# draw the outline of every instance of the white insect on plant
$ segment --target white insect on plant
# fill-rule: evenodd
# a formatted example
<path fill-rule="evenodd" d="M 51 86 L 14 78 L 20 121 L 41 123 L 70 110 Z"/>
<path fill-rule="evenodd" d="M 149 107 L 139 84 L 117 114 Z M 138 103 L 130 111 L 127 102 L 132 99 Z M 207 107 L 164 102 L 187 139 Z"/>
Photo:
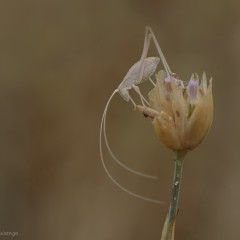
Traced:
<path fill-rule="evenodd" d="M 129 94 L 129 90 L 134 90 L 139 96 L 143 106 L 149 106 L 148 102 L 141 93 L 141 92 L 138 86 L 141 83 L 148 80 L 155 86 L 155 84 L 151 78 L 151 77 L 155 72 L 159 63 L 161 59 L 161 61 L 168 76 L 172 76 L 172 73 L 166 61 L 161 49 L 151 28 L 146 26 L 145 33 L 144 44 L 142 54 L 140 60 L 133 65 L 129 70 L 123 80 L 120 84 L 117 89 L 114 90 L 107 103 L 104 110 L 102 117 L 100 131 L 100 154 L 102 163 L 105 170 L 110 179 L 121 189 L 131 195 L 138 198 L 148 201 L 156 203 L 163 203 L 157 200 L 142 196 L 132 192 L 128 190 L 115 180 L 108 170 L 105 163 L 103 155 L 102 137 L 104 139 L 108 152 L 115 162 L 128 171 L 139 176 L 148 178 L 153 179 L 158 179 L 158 177 L 139 172 L 127 166 L 120 161 L 114 154 L 111 149 L 107 138 L 106 129 L 106 123 L 107 111 L 110 103 L 113 97 L 116 93 L 120 94 L 124 100 L 128 102 L 131 101 L 135 110 L 137 105 Z M 151 41 L 153 41 L 159 55 L 159 57 L 147 57 L 147 56 Z"/>
<path fill-rule="evenodd" d="M 175 230 L 175 225 L 178 209 L 180 190 L 180 186 L 182 175 L 183 164 L 186 154 L 196 148 L 203 140 L 208 133 L 211 127 L 213 119 L 213 111 L 214 109 L 212 91 L 212 77 L 208 81 L 205 73 L 203 73 L 201 81 L 197 73 L 193 74 L 188 82 L 180 80 L 177 75 L 172 73 L 166 61 L 159 45 L 150 27 L 146 27 L 143 51 L 140 60 L 132 66 L 119 86 L 112 94 L 107 103 L 102 118 L 100 133 L 100 152 L 103 166 L 107 174 L 116 185 L 128 193 L 136 197 L 152 202 L 161 203 L 160 201 L 148 198 L 131 192 L 118 183 L 111 175 L 106 167 L 103 157 L 102 142 L 102 133 L 107 147 L 111 156 L 116 162 L 129 171 L 141 176 L 155 179 L 156 177 L 144 174 L 136 171 L 128 167 L 118 160 L 112 152 L 107 139 L 106 130 L 106 119 L 107 111 L 110 101 L 117 92 L 127 101 L 131 101 L 135 109 L 136 109 L 150 120 L 160 141 L 167 147 L 173 151 L 175 156 L 174 163 L 174 171 L 172 193 L 169 208 L 163 228 L 161 240 L 174 240 Z M 148 79 L 154 86 L 148 94 L 149 103 L 142 95 L 138 85 Z M 147 57 L 148 51 L 152 39 L 160 57 Z M 142 105 L 137 105 L 131 97 L 129 93 L 131 89 L 135 90 L 140 98 Z M 152 81 L 151 77 L 154 73 L 160 60 L 161 60 L 165 70 L 161 70 L 155 75 L 156 83 Z"/>

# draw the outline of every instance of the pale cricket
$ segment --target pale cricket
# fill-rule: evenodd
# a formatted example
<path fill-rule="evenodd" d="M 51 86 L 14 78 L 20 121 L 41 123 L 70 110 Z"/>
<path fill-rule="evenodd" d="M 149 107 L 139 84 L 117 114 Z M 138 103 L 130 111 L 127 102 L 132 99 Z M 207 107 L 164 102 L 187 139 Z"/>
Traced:
<path fill-rule="evenodd" d="M 158 177 L 139 172 L 127 166 L 120 161 L 113 153 L 109 145 L 106 132 L 106 121 L 107 111 L 110 103 L 113 97 L 118 92 L 122 98 L 127 102 L 131 101 L 135 110 L 137 105 L 131 97 L 128 91 L 132 89 L 138 94 L 143 105 L 147 104 L 149 106 L 148 102 L 141 93 L 141 92 L 138 86 L 141 83 L 148 80 L 155 86 L 155 84 L 151 78 L 151 77 L 155 72 L 160 61 L 160 59 L 166 72 L 169 77 L 173 75 L 168 65 L 158 42 L 151 28 L 147 26 L 145 30 L 144 44 L 143 49 L 140 60 L 131 67 L 122 81 L 119 85 L 117 89 L 114 90 L 106 104 L 102 117 L 100 129 L 100 155 L 103 167 L 105 171 L 108 176 L 113 182 L 117 186 L 124 191 L 133 196 L 150 202 L 159 203 L 163 203 L 163 202 L 140 195 L 132 192 L 123 187 L 120 183 L 116 181 L 107 168 L 104 160 L 103 153 L 102 139 L 103 137 L 108 151 L 113 160 L 117 162 L 120 166 L 129 171 L 139 176 L 154 179 L 158 179 Z M 147 56 L 149 49 L 151 41 L 152 41 L 156 48 L 159 55 L 159 57 L 149 57 Z"/>

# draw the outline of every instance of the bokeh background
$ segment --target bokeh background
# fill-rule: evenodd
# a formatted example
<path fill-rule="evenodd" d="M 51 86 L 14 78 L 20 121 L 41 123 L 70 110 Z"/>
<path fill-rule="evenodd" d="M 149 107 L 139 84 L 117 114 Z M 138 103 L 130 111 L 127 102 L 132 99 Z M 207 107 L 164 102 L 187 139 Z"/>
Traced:
<path fill-rule="evenodd" d="M 176 240 L 213 240 L 240 239 L 239 219 L 240 215 L 240 163 L 239 159 L 240 113 L 239 101 L 240 97 L 240 2 L 236 0 L 221 1 L 213 0 L 192 1 L 130 0 L 105 0 L 101 1 L 81 0 L 20 0 L 1 0 L 0 5 L 0 220 L 0 231 L 10 231 L 19 233 L 16 239 L 52 240 L 56 239 L 83 240 L 131 240 L 160 239 L 162 228 L 168 207 L 173 171 L 173 154 L 159 143 L 150 123 L 139 114 L 133 111 L 131 104 L 126 102 L 118 95 L 112 100 L 109 110 L 107 125 L 109 139 L 114 152 L 124 163 L 137 170 L 160 176 L 158 181 L 143 179 L 128 173 L 112 162 L 105 151 L 106 163 L 113 176 L 126 187 L 134 192 L 167 202 L 163 205 L 153 204 L 136 199 L 117 188 L 107 177 L 101 165 L 99 153 L 99 131 L 102 112 L 110 95 L 119 84 L 132 64 L 140 58 L 143 42 L 145 25 L 150 25 L 154 30 L 172 70 L 182 78 L 188 80 L 192 72 L 205 73 L 214 78 L 214 101 L 215 105 L 214 122 L 210 133 L 200 147 L 188 154 L 185 163 L 179 211 L 176 228 Z M 141 86 L 144 92 L 149 90 L 150 85 L 146 83 Z M 156 51 L 152 47 L 150 55 L 156 55 Z M 0 239 L 8 239 L 13 238 L 2 235 Z"/>

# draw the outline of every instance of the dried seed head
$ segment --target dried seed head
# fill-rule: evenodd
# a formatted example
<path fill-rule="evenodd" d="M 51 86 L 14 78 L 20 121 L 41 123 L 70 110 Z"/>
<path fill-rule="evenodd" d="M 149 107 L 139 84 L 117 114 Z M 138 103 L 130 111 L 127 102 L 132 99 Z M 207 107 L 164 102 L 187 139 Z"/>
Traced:
<path fill-rule="evenodd" d="M 195 148 L 203 139 L 206 135 L 212 123 L 213 115 L 212 83 L 212 79 L 211 78 L 207 84 L 206 73 L 203 74 L 200 84 L 199 83 L 199 78 L 197 74 L 192 75 L 186 87 L 182 81 L 171 76 L 166 76 L 165 71 L 161 71 L 156 74 L 156 85 L 149 93 L 150 108 L 146 107 L 138 106 L 137 109 L 152 120 L 155 130 L 161 142 L 162 142 L 169 148 L 175 151 L 182 152 L 186 152 Z"/>

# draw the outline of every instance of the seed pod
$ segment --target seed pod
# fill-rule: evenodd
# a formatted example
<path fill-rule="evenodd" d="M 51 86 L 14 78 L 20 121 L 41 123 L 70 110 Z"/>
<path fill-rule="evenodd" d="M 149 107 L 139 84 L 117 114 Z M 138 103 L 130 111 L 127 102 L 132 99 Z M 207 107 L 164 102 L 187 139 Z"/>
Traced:
<path fill-rule="evenodd" d="M 181 80 L 166 75 L 165 71 L 160 71 L 156 76 L 156 85 L 149 93 L 149 97 L 150 107 L 137 106 L 137 109 L 151 119 L 156 132 L 160 140 L 164 145 L 173 150 L 179 152 L 186 152 L 193 149 L 200 144 L 208 132 L 211 126 L 213 118 L 212 78 L 207 82 L 205 72 L 203 75 L 199 85 L 199 78 L 197 74 L 193 74 L 186 87 Z"/>

